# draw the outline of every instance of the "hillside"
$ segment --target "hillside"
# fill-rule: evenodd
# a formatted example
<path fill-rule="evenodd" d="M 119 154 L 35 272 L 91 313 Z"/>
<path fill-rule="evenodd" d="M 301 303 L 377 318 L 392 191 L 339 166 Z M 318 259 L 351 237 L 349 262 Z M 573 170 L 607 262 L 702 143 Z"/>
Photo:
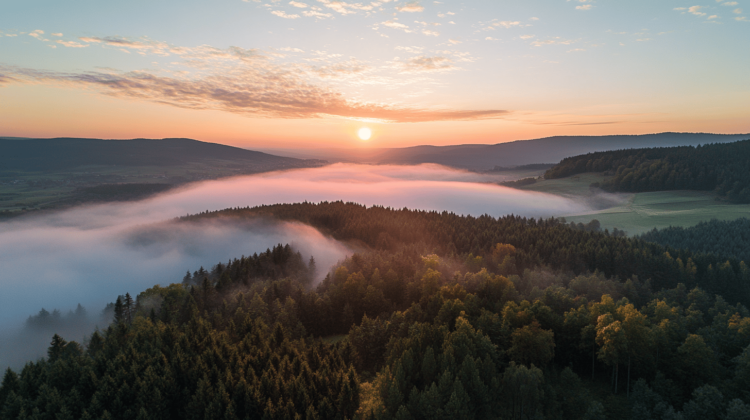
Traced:
<path fill-rule="evenodd" d="M 58 209 L 91 202 L 120 201 L 140 199 L 186 183 L 232 176 L 295 168 L 323 166 L 325 161 L 289 158 L 218 144 L 178 138 L 157 140 L 150 139 L 114 140 L 70 138 L 35 139 L 0 138 L 0 218 L 12 217 L 36 210 Z"/>
<path fill-rule="evenodd" d="M 299 157 L 317 158 L 333 161 L 385 164 L 408 164 L 435 163 L 447 166 L 478 171 L 490 170 L 496 166 L 507 167 L 539 163 L 556 163 L 567 157 L 594 152 L 649 147 L 668 147 L 730 142 L 750 138 L 749 134 L 730 135 L 699 133 L 660 133 L 644 135 L 581 136 L 558 136 L 529 140 L 521 140 L 491 145 L 479 144 L 466 144 L 446 146 L 431 146 L 427 145 L 403 148 L 367 149 L 288 150 L 278 149 L 267 149 L 267 151 L 283 155 Z"/>
<path fill-rule="evenodd" d="M 75 138 L 21 139 L 0 138 L 0 166 L 3 170 L 44 171 L 68 169 L 88 165 L 143 166 L 172 166 L 215 159 L 229 161 L 240 164 L 279 168 L 307 166 L 305 162 L 299 159 L 276 156 L 220 144 L 203 142 L 186 138 L 113 140 Z"/>
<path fill-rule="evenodd" d="M 643 192 L 677 190 L 711 191 L 735 203 L 750 203 L 750 139 L 727 144 L 711 144 L 697 147 L 687 146 L 664 148 L 649 148 L 593 153 L 566 158 L 545 173 L 545 179 L 556 179 L 589 172 L 604 173 L 613 177 L 596 185 L 607 191 L 614 192 Z"/>

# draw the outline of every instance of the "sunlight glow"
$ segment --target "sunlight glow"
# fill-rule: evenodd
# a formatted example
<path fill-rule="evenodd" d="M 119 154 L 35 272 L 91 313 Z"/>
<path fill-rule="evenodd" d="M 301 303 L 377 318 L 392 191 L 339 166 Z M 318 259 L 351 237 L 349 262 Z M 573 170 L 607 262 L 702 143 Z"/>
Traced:
<path fill-rule="evenodd" d="M 366 127 L 364 127 L 358 130 L 358 136 L 360 139 L 365 141 L 370 139 L 371 135 L 372 134 L 370 129 Z"/>

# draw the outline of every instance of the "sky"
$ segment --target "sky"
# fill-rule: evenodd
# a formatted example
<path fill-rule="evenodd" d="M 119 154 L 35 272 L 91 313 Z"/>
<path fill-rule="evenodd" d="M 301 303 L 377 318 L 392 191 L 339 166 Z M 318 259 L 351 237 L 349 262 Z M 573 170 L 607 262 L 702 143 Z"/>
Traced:
<path fill-rule="evenodd" d="M 730 133 L 750 133 L 750 0 L 525 0 L 425 1 L 291 0 L 177 0 L 110 2 L 91 0 L 3 0 L 0 6 L 0 136 L 130 138 L 186 137 L 250 148 L 342 148 L 401 147 L 425 144 L 495 143 L 557 135 L 641 134 L 667 131 Z M 365 142 L 356 135 L 363 126 L 371 129 L 372 137 Z"/>

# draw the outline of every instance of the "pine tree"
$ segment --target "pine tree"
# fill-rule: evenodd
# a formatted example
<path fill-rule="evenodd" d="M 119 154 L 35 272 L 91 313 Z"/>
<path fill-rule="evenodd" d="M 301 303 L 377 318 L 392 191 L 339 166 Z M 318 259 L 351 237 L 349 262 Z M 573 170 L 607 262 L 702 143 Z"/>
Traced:
<path fill-rule="evenodd" d="M 60 358 L 63 354 L 67 343 L 64 339 L 57 334 L 54 334 L 51 343 L 50 347 L 48 349 L 48 358 L 50 362 L 53 362 Z"/>
<path fill-rule="evenodd" d="M 121 297 L 120 299 L 119 295 L 115 303 L 114 310 L 114 324 L 120 324 L 126 321 L 126 316 L 124 307 Z"/>
<path fill-rule="evenodd" d="M 11 392 L 17 392 L 19 387 L 18 375 L 9 368 L 7 368 L 3 377 L 2 383 L 0 385 L 0 414 L 6 400 Z"/>
<path fill-rule="evenodd" d="M 124 305 L 124 310 L 125 320 L 128 325 L 132 324 L 135 309 L 133 300 L 129 293 L 126 293 L 125 298 L 123 303 Z"/>

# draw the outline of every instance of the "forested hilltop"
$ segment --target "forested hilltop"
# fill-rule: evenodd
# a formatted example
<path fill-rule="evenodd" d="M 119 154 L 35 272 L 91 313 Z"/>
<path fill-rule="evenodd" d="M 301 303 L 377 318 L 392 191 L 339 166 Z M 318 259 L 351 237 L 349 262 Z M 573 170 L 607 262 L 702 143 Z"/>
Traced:
<path fill-rule="evenodd" d="M 739 203 L 750 203 L 750 139 L 732 143 L 674 147 L 634 149 L 592 153 L 566 158 L 545 173 L 545 179 L 561 178 L 587 172 L 601 172 L 614 176 L 598 186 L 607 191 L 640 192 L 671 190 L 687 190 L 712 191 L 732 202 Z"/>
<path fill-rule="evenodd" d="M 288 246 L 278 245 L 265 252 L 186 273 L 183 282 L 117 298 L 112 308 L 116 320 L 105 330 L 94 334 L 83 345 L 54 336 L 47 359 L 27 364 L 21 372 L 6 371 L 0 390 L 0 418 L 91 419 L 526 419 L 601 419 L 605 418 L 740 419 L 750 416 L 750 313 L 747 308 L 750 271 L 743 262 L 714 255 L 668 250 L 660 245 L 584 229 L 572 229 L 559 221 L 506 217 L 464 217 L 455 214 L 391 209 L 336 202 L 239 208 L 180 218 L 184 224 L 215 218 L 272 218 L 305 222 L 334 237 L 364 248 L 333 269 L 319 285 L 313 285 L 317 265 Z"/>
<path fill-rule="evenodd" d="M 671 227 L 663 229 L 655 229 L 640 236 L 641 239 L 677 249 L 686 249 L 699 253 L 711 253 L 735 258 L 745 261 L 750 261 L 750 220 L 745 217 L 731 221 L 712 220 L 708 222 L 702 222 L 695 226 L 687 228 L 679 227 Z"/>

